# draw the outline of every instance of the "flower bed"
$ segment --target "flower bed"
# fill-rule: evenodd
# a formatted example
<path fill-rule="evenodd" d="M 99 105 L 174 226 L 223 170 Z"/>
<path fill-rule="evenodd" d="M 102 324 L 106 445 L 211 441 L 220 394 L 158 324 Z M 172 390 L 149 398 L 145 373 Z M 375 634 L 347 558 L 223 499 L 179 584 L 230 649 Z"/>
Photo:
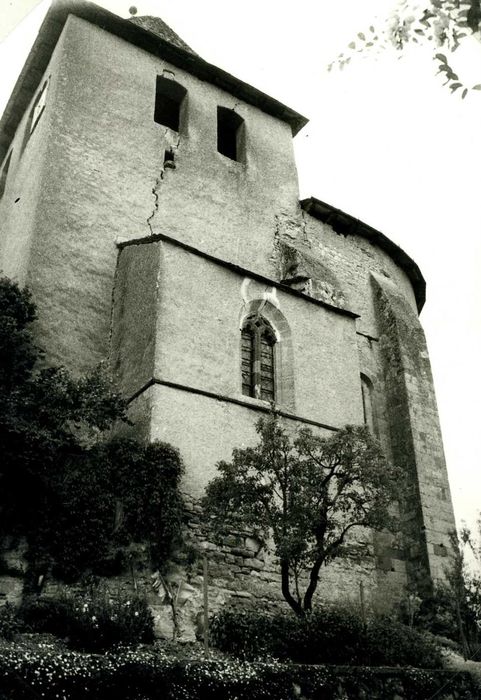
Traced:
<path fill-rule="evenodd" d="M 68 651 L 47 640 L 34 645 L 27 641 L 15 643 L 4 642 L 0 643 L 0 698 L 11 700 L 31 700 L 41 698 L 65 700 L 104 700 L 111 697 L 121 700 L 238 700 L 287 700 L 301 697 L 307 700 L 375 699 L 384 700 L 426 700 L 436 694 L 436 700 L 474 700 L 480 697 L 480 691 L 469 674 L 435 670 L 340 667 L 334 666 L 308 666 L 271 663 L 250 663 L 238 661 L 180 660 L 157 648 L 122 649 L 102 655 Z"/>

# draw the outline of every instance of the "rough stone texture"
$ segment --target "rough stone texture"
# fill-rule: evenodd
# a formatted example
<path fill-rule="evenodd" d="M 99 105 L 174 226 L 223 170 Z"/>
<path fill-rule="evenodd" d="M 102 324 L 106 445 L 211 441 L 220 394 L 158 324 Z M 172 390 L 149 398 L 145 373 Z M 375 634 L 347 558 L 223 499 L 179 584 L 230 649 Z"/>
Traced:
<path fill-rule="evenodd" d="M 25 558 L 26 546 L 26 542 L 10 542 L 8 537 L 3 539 L 3 548 L 0 554 L 0 606 L 8 602 L 16 605 L 21 602 L 23 589 L 24 576 L 27 569 L 27 563 Z"/>
<path fill-rule="evenodd" d="M 264 542 L 260 533 L 228 531 L 216 540 L 208 529 L 199 502 L 185 494 L 186 510 L 185 543 L 195 547 L 198 553 L 205 553 L 208 563 L 208 595 L 210 616 L 226 606 L 232 606 L 272 611 L 288 608 L 281 592 L 281 580 L 278 564 L 269 544 Z M 315 599 L 359 606 L 360 584 L 364 584 L 366 606 L 379 608 L 382 602 L 376 599 L 376 571 L 372 539 L 368 532 L 359 531 L 345 550 L 344 556 L 322 571 Z M 175 595 L 180 587 L 176 609 L 181 641 L 192 641 L 202 637 L 204 581 L 202 555 L 189 564 L 185 550 L 176 553 L 164 580 Z M 133 571 L 103 581 L 113 595 L 118 591 L 133 595 L 139 591 L 146 597 L 153 612 L 156 635 L 171 640 L 174 634 L 172 608 L 167 599 L 165 585 L 154 585 L 158 580 L 145 563 L 139 562 Z M 43 595 L 57 595 L 65 589 L 65 585 L 50 579 L 43 590 Z M 308 582 L 305 578 L 299 582 L 303 589 Z M 75 586 L 70 589 L 75 592 L 79 588 Z"/>
<path fill-rule="evenodd" d="M 113 307 L 111 344 L 115 350 L 113 362 L 113 372 L 118 373 L 122 367 L 122 379 L 121 388 L 125 396 L 131 396 L 145 385 L 154 375 L 154 368 L 156 341 L 157 311 L 160 291 L 159 265 L 160 243 L 153 243 L 149 246 L 135 246 L 131 255 L 131 249 L 126 249 L 124 254 L 119 257 L 115 286 L 115 302 Z"/>
<path fill-rule="evenodd" d="M 23 587 L 23 579 L 9 575 L 4 576 L 0 576 L 0 606 L 6 603 L 17 605 L 21 602 Z"/>
<path fill-rule="evenodd" d="M 429 577 L 435 580 L 443 578 L 446 572 L 446 557 L 452 550 L 451 536 L 454 531 L 454 516 L 450 499 L 446 498 L 449 488 L 430 366 L 424 334 L 417 317 L 396 288 L 388 281 L 377 276 L 373 278 L 381 331 L 381 347 L 384 357 L 384 379 L 388 404 L 389 424 L 393 458 L 406 469 L 406 498 L 401 512 L 407 522 L 412 540 L 410 562 L 417 571 L 421 562 Z"/>

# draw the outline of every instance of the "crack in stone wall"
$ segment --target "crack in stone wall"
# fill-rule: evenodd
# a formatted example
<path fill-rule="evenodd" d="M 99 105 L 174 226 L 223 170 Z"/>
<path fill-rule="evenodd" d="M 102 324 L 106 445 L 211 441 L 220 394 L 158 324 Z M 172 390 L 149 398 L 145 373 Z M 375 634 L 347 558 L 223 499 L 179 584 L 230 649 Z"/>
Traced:
<path fill-rule="evenodd" d="M 156 178 L 154 187 L 151 189 L 154 199 L 154 206 L 151 214 L 147 219 L 147 224 L 149 228 L 151 234 L 153 237 L 154 233 L 152 226 L 152 222 L 158 212 L 159 208 L 159 192 L 164 176 L 164 170 L 162 169 L 160 173 L 159 177 Z"/>
<path fill-rule="evenodd" d="M 166 169 L 164 160 L 158 176 L 156 179 L 151 191 L 154 199 L 153 209 L 146 221 L 151 236 L 155 235 L 153 227 L 153 222 L 159 211 L 160 194 L 160 190 L 165 178 Z M 165 154 L 169 149 L 175 156 L 180 144 L 180 135 L 178 135 L 176 140 L 168 139 L 171 134 L 170 129 L 166 128 L 162 140 L 163 146 L 160 151 Z M 168 149 L 164 147 L 168 145 Z"/>

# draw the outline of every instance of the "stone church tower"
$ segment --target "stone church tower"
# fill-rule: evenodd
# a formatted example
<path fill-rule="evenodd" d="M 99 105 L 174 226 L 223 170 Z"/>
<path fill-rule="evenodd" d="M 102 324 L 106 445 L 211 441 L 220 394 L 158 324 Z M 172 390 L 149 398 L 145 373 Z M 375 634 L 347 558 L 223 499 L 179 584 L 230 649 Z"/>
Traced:
<path fill-rule="evenodd" d="M 203 60 L 159 19 L 147 17 L 124 20 L 86 1 L 56 0 L 47 15 L 0 124 L 0 265 L 4 274 L 30 287 L 38 307 L 37 337 L 51 361 L 80 372 L 109 357 L 139 432 L 147 439 L 165 440 L 178 447 L 186 465 L 184 489 L 192 500 L 201 496 L 220 459 L 229 459 L 233 447 L 255 443 L 255 423 L 274 401 L 286 427 L 306 426 L 326 434 L 348 424 L 367 423 L 379 438 L 388 457 L 404 467 L 410 506 L 404 516 L 411 535 L 409 547 L 378 539 L 365 543 L 367 555 L 331 565 L 326 573 L 339 595 L 351 595 L 363 579 L 371 591 L 400 591 L 419 571 L 428 581 L 442 576 L 454 523 L 429 360 L 418 316 L 425 299 L 425 282 L 416 264 L 382 233 L 315 198 L 299 201 L 292 139 L 307 121 L 288 107 Z M 218 556 L 235 570 L 235 578 L 218 576 L 224 597 L 259 594 L 276 574 L 266 558 L 253 556 L 246 541 L 232 543 Z"/>

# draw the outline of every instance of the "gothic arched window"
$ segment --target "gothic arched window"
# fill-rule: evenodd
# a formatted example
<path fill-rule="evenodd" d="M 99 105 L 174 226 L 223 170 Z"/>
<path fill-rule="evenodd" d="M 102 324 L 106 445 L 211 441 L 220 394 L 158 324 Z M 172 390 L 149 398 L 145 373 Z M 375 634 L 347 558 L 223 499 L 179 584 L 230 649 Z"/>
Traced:
<path fill-rule="evenodd" d="M 260 316 L 256 315 L 247 318 L 243 325 L 241 333 L 241 355 L 242 391 L 244 395 L 268 401 L 275 401 L 275 378 L 274 355 L 274 346 L 276 342 L 276 337 L 272 328 L 266 320 Z"/>

